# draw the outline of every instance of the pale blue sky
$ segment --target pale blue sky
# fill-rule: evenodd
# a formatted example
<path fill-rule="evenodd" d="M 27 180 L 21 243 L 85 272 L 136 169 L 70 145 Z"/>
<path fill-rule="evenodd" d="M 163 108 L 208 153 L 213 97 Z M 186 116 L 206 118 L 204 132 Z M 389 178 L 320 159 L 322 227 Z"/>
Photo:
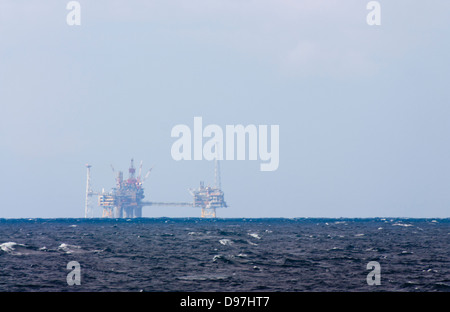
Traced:
<path fill-rule="evenodd" d="M 193 125 L 193 116 L 202 116 L 204 124 L 280 125 L 280 162 L 278 171 L 259 172 L 260 161 L 222 161 L 222 182 L 229 208 L 217 212 L 220 217 L 449 217 L 450 205 L 450 25 L 448 1 L 381 1 L 381 26 L 367 26 L 366 0 L 325 0 L 291 1 L 271 0 L 81 1 L 81 26 L 67 26 L 67 1 L 24 1 L 2 0 L 0 4 L 0 136 L 1 192 L 0 217 L 80 217 L 84 216 L 85 163 L 93 164 L 92 177 L 95 190 L 109 189 L 115 184 L 110 165 L 126 171 L 130 158 L 144 161 L 144 170 L 155 166 L 145 185 L 146 199 L 157 201 L 189 201 L 188 188 L 197 186 L 200 180 L 213 183 L 213 163 L 206 161 L 174 161 L 171 156 L 171 128 L 178 124 Z M 193 208 L 149 208 L 144 208 L 144 217 L 198 217 L 201 212 Z"/>

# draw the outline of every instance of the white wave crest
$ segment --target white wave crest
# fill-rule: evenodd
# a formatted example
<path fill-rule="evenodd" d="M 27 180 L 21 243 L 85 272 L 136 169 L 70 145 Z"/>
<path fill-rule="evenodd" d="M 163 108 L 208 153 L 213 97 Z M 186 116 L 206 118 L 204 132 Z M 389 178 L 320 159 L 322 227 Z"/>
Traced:
<path fill-rule="evenodd" d="M 253 237 L 257 239 L 261 239 L 261 237 L 256 233 L 248 233 L 248 235 Z"/>
<path fill-rule="evenodd" d="M 6 242 L 1 244 L 0 245 L 0 249 L 5 252 L 10 253 L 15 250 L 15 246 L 25 246 L 25 245 L 14 243 L 16 242 Z"/>
<path fill-rule="evenodd" d="M 72 245 L 64 243 L 63 243 L 57 248 L 63 251 L 68 254 L 75 253 L 73 252 L 78 252 L 82 249 L 81 248 L 80 246 Z"/>
<path fill-rule="evenodd" d="M 397 223 L 391 225 L 396 226 L 408 227 L 413 226 L 412 224 Z"/>
<path fill-rule="evenodd" d="M 231 245 L 233 242 L 229 239 L 222 239 L 218 241 L 223 245 Z"/>

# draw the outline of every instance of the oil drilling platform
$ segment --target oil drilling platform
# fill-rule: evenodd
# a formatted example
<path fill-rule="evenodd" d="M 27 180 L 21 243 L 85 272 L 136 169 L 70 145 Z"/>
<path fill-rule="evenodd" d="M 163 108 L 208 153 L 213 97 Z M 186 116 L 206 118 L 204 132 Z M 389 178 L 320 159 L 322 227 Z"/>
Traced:
<path fill-rule="evenodd" d="M 200 182 L 200 188 L 189 190 L 193 198 L 193 202 L 160 202 L 144 201 L 145 198 L 143 184 L 148 177 L 152 169 L 151 168 L 143 178 L 142 175 L 142 161 L 137 176 L 133 158 L 128 171 L 128 178 L 124 179 L 122 170 L 116 174 L 116 187 L 107 193 L 103 188 L 102 192 L 94 192 L 92 189 L 90 172 L 92 165 L 86 164 L 87 172 L 85 211 L 85 218 L 93 217 L 94 213 L 93 197 L 97 195 L 97 205 L 102 208 L 102 217 L 107 218 L 137 218 L 142 217 L 142 208 L 146 206 L 162 206 L 171 207 L 180 206 L 201 208 L 201 217 L 209 217 L 216 218 L 216 208 L 226 208 L 227 205 L 224 199 L 224 194 L 221 189 L 219 160 L 215 159 L 215 187 L 207 186 L 205 188 L 204 182 Z"/>

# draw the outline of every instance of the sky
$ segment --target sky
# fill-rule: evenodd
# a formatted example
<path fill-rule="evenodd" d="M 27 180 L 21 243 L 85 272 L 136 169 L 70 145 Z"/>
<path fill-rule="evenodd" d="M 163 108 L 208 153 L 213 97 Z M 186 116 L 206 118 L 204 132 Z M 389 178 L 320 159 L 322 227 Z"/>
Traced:
<path fill-rule="evenodd" d="M 67 1 L 1 0 L 0 5 L 0 218 L 40 218 L 83 217 L 86 185 L 86 163 L 91 164 L 92 184 L 95 191 L 114 188 L 114 174 L 111 169 L 127 171 L 132 157 L 137 165 L 143 160 L 143 171 L 154 168 L 144 185 L 146 201 L 191 201 L 189 190 L 200 183 L 214 184 L 214 162 L 206 160 L 174 160 L 171 154 L 173 126 L 184 124 L 193 129 L 194 117 L 202 117 L 203 125 L 215 124 L 225 129 L 227 125 L 279 125 L 279 167 L 273 171 L 260 171 L 260 160 L 221 160 L 222 187 L 229 207 L 217 211 L 218 217 L 231 218 L 286 217 L 420 217 L 441 218 L 450 217 L 450 39 L 450 2 L 438 0 L 379 1 L 381 25 L 367 25 L 367 0 L 126 0 L 80 0 L 80 25 L 67 25 Z M 184 207 L 144 207 L 144 217 L 200 217 L 200 209 Z"/>

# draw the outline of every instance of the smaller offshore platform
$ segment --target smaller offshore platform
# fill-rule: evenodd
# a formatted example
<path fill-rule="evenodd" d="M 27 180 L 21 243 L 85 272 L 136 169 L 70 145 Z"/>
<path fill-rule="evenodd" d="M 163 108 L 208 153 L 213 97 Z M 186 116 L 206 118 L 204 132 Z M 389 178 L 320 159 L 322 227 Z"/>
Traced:
<path fill-rule="evenodd" d="M 224 199 L 224 194 L 221 188 L 221 184 L 219 162 L 216 157 L 215 164 L 215 187 L 205 186 L 202 180 L 198 189 L 190 189 L 190 192 L 193 197 L 193 206 L 201 208 L 201 217 L 211 217 L 216 218 L 216 208 L 226 208 L 227 205 Z"/>
<path fill-rule="evenodd" d="M 167 206 L 171 207 L 180 206 L 201 208 L 201 218 L 209 217 L 216 218 L 216 208 L 226 208 L 227 205 L 224 199 L 224 194 L 221 189 L 219 160 L 215 160 L 215 187 L 207 186 L 205 188 L 204 182 L 200 182 L 200 188 L 189 190 L 193 198 L 193 202 L 160 202 L 144 201 L 145 198 L 143 184 L 148 177 L 152 169 L 151 168 L 143 178 L 142 175 L 142 161 L 137 176 L 133 158 L 128 171 L 128 178 L 124 179 L 122 170 L 116 174 L 116 185 L 111 191 L 107 192 L 103 189 L 102 192 L 95 192 L 92 190 L 90 170 L 92 166 L 86 163 L 87 173 L 85 211 L 85 218 L 93 217 L 94 211 L 93 197 L 97 195 L 97 205 L 102 208 L 102 217 L 107 218 L 137 218 L 142 217 L 142 208 L 146 206 Z"/>

